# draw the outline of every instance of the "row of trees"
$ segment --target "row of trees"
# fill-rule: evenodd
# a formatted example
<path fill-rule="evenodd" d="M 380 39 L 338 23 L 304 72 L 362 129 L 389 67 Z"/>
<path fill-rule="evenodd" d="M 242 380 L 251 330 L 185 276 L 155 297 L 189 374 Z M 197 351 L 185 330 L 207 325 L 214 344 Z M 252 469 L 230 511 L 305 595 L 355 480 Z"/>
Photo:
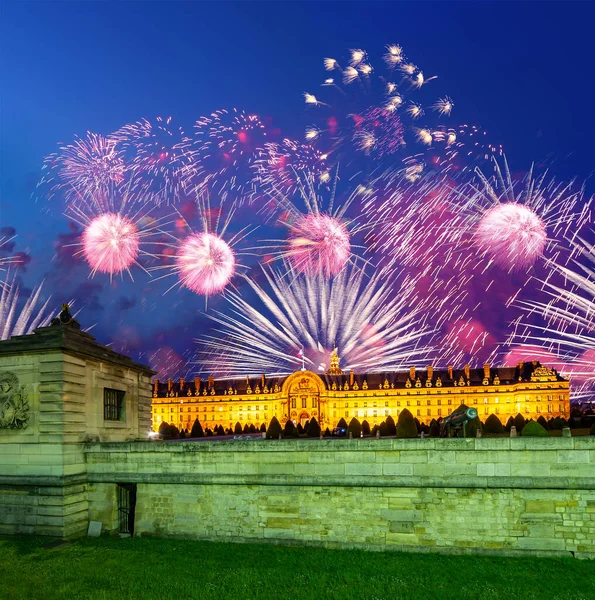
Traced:
<path fill-rule="evenodd" d="M 275 416 L 267 428 L 263 422 L 259 430 L 253 425 L 236 423 L 234 430 L 218 425 L 211 429 L 203 430 L 201 423 L 196 419 L 190 432 L 186 429 L 180 430 L 176 427 L 165 422 L 160 425 L 159 432 L 164 439 L 208 437 L 218 435 L 237 435 L 263 432 L 267 439 L 278 439 L 280 434 L 283 438 L 320 437 L 321 427 L 314 417 L 303 426 L 299 423 L 296 425 L 289 419 L 283 427 Z M 589 415 L 568 419 L 557 417 L 547 420 L 542 415 L 536 421 L 526 420 L 520 412 L 514 417 L 510 417 L 504 425 L 496 414 L 491 414 L 484 423 L 478 417 L 466 424 L 465 433 L 467 437 L 476 437 L 478 428 L 487 434 L 503 434 L 509 432 L 514 425 L 518 434 L 522 434 L 528 422 L 539 424 L 539 430 L 533 426 L 523 435 L 548 435 L 547 430 L 560 430 L 566 427 L 591 427 L 591 435 L 595 435 L 595 420 Z M 355 417 L 348 424 L 342 417 L 336 426 L 344 429 L 355 438 L 363 436 L 376 436 L 378 431 L 381 437 L 414 438 L 422 434 L 432 437 L 440 437 L 440 422 L 433 419 L 429 425 L 422 423 L 406 408 L 400 412 L 397 422 L 389 415 L 380 425 L 375 425 L 371 428 L 367 420 L 361 422 Z M 324 437 L 331 437 L 331 431 L 327 428 L 323 433 Z"/>

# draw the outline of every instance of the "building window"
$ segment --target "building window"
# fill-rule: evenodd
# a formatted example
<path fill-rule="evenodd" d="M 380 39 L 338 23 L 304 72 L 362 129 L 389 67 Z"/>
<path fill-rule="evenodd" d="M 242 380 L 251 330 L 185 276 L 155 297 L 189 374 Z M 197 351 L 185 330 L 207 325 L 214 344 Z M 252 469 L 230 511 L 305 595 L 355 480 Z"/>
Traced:
<path fill-rule="evenodd" d="M 296 399 L 297 398 L 293 397 L 291 399 L 291 408 L 296 408 Z"/>
<path fill-rule="evenodd" d="M 421 410 L 419 409 L 417 409 L 417 416 L 421 416 Z"/>
<path fill-rule="evenodd" d="M 385 410 L 385 416 L 389 416 L 389 410 L 387 410 L 389 409 Z"/>
<path fill-rule="evenodd" d="M 484 414 L 487 415 L 489 414 L 489 408 L 486 406 L 484 409 Z"/>
<path fill-rule="evenodd" d="M 336 408 L 337 407 L 337 403 L 334 403 L 333 406 L 333 408 Z"/>
<path fill-rule="evenodd" d="M 551 402 L 553 397 L 552 395 L 548 395 L 547 398 L 548 402 Z"/>
<path fill-rule="evenodd" d="M 420 406 L 421 405 L 421 401 L 419 400 L 417 400 L 417 406 Z"/>
<path fill-rule="evenodd" d="M 356 402 L 355 401 L 354 405 L 357 409 L 358 406 L 358 403 Z"/>
<path fill-rule="evenodd" d="M 427 415 L 430 416 L 431 416 L 431 410 L 429 407 L 427 410 Z"/>
<path fill-rule="evenodd" d="M 349 412 L 347 411 L 345 411 L 345 417 L 348 418 L 349 416 Z"/>
<path fill-rule="evenodd" d="M 484 404 L 488 404 L 488 398 L 486 397 L 484 397 Z"/>
<path fill-rule="evenodd" d="M 312 405 L 313 408 L 317 408 L 317 399 L 315 398 L 313 398 Z"/>
<path fill-rule="evenodd" d="M 438 412 L 438 416 L 441 416 L 442 414 L 442 410 L 439 408 L 437 412 Z"/>
<path fill-rule="evenodd" d="M 117 421 L 122 420 L 123 414 L 125 392 L 123 391 L 106 388 L 104 388 L 104 420 Z"/>
<path fill-rule="evenodd" d="M 388 407 L 389 405 L 388 401 L 385 402 L 385 407 Z"/>
<path fill-rule="evenodd" d="M 347 402 L 345 402 L 345 408 L 348 408 L 349 407 L 349 403 Z"/>
<path fill-rule="evenodd" d="M 448 401 L 448 405 L 451 406 L 452 404 L 452 399 L 449 398 Z"/>
<path fill-rule="evenodd" d="M 441 404 L 441 399 L 437 399 L 437 405 L 440 406 Z"/>

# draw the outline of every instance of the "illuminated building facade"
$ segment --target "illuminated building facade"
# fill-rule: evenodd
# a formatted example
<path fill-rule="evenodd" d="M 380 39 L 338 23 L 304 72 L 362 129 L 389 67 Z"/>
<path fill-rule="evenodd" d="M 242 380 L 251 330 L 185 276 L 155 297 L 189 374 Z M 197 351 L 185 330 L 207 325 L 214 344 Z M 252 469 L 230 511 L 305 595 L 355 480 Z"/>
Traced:
<path fill-rule="evenodd" d="M 329 369 L 324 375 L 304 370 L 285 377 L 261 377 L 223 380 L 195 378 L 192 383 L 184 380 L 153 383 L 152 424 L 156 431 L 164 421 L 189 430 L 197 417 L 204 429 L 221 425 L 225 428 L 234 428 L 235 424 L 262 426 L 276 416 L 282 425 L 289 419 L 303 424 L 314 416 L 323 427 L 335 427 L 341 418 L 348 421 L 355 416 L 360 422 L 367 420 L 370 425 L 379 424 L 390 415 L 396 420 L 400 411 L 406 408 L 421 422 L 427 423 L 449 414 L 463 403 L 476 408 L 482 420 L 495 413 L 503 423 L 520 412 L 527 419 L 535 419 L 542 415 L 547 419 L 558 416 L 567 418 L 570 412 L 569 381 L 536 361 L 520 363 L 515 367 L 492 368 L 488 363 L 481 369 L 470 368 L 438 370 L 431 366 L 421 370 L 412 367 L 406 372 L 359 374 L 352 372 L 344 373 L 340 368 L 338 355 L 334 351 Z"/>

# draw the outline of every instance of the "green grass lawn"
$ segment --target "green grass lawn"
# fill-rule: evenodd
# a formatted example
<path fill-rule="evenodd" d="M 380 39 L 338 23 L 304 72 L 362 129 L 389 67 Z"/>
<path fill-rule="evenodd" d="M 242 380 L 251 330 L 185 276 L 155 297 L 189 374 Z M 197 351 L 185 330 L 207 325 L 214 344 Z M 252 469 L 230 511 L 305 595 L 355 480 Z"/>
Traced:
<path fill-rule="evenodd" d="M 467 598 L 496 600 L 500 598 L 573 599 L 593 600 L 595 596 L 595 562 L 574 559 L 481 557 L 336 550 L 268 545 L 215 543 L 158 539 L 84 539 L 67 546 L 47 548 L 48 538 L 0 537 L 0 599 L 5 600 L 66 599 L 70 600 L 121 599 L 235 599 L 242 600 L 262 598 L 315 599 L 334 598 L 342 600 L 416 598 Z"/>

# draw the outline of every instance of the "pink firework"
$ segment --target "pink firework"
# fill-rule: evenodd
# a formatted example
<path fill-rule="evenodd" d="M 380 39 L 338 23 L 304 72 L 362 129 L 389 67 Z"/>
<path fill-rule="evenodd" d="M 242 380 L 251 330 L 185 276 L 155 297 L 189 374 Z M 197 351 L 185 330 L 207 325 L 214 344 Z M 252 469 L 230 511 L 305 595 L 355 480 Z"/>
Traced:
<path fill-rule="evenodd" d="M 235 258 L 233 250 L 222 238 L 213 233 L 193 233 L 183 241 L 178 251 L 176 259 L 177 268 L 182 285 L 198 294 L 207 296 L 223 291 L 235 273 Z"/>
<path fill-rule="evenodd" d="M 393 154 L 402 149 L 405 145 L 404 130 L 401 119 L 394 110 L 390 110 L 384 107 L 374 107 L 366 110 L 360 115 L 354 115 L 355 131 L 352 138 L 357 150 L 362 151 L 367 154 L 373 153 L 380 157 Z"/>
<path fill-rule="evenodd" d="M 113 275 L 129 269 L 138 257 L 140 237 L 138 227 L 131 219 L 116 213 L 106 213 L 92 219 L 85 228 L 82 238 L 83 244 L 83 253 L 94 274 L 96 271 Z"/>
<path fill-rule="evenodd" d="M 308 275 L 323 275 L 329 277 L 335 276 L 342 271 L 350 257 L 351 249 L 350 236 L 346 226 L 338 219 L 328 215 L 312 213 L 300 216 L 292 225 L 288 242 L 289 248 L 287 255 L 294 269 Z"/>
<path fill-rule="evenodd" d="M 545 223 L 531 208 L 517 203 L 504 203 L 491 207 L 479 221 L 475 235 L 475 242 L 497 265 L 508 271 L 516 271 L 529 269 L 541 257 L 548 241 Z"/>

